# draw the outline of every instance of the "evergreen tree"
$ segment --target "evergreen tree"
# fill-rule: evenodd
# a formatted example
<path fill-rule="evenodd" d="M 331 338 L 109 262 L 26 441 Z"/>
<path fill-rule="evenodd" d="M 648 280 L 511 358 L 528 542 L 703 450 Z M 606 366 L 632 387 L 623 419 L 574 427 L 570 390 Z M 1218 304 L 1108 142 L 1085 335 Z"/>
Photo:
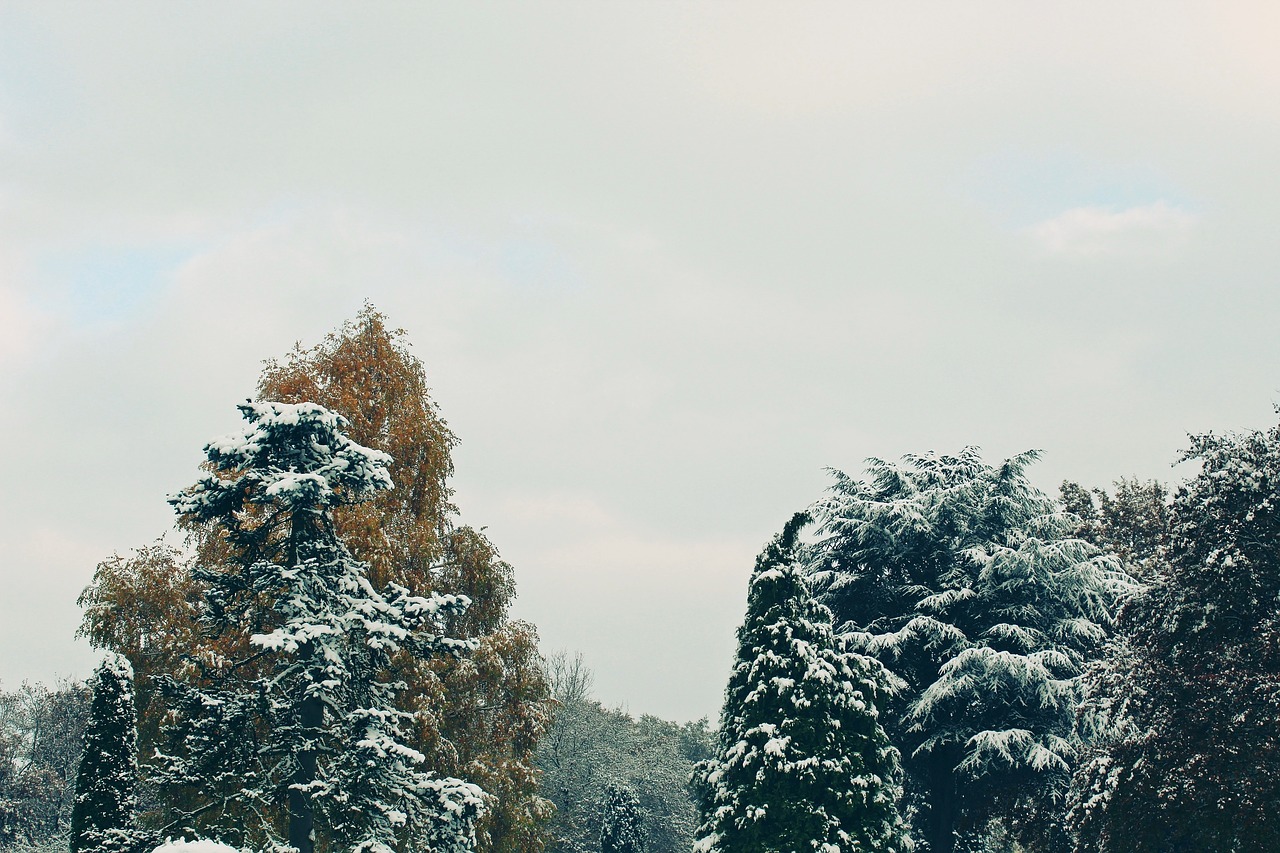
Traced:
<path fill-rule="evenodd" d="M 168 678 L 172 747 L 158 756 L 157 781 L 168 791 L 177 816 L 168 826 L 183 829 L 198 814 L 211 816 L 215 832 L 226 841 L 311 853 L 316 846 L 382 853 L 408 844 L 451 853 L 473 848 L 475 822 L 486 797 L 476 785 L 422 771 L 423 755 L 405 742 L 419 716 L 396 705 L 397 693 L 405 688 L 393 663 L 403 651 L 420 658 L 470 651 L 475 643 L 448 637 L 448 621 L 463 616 L 470 601 L 462 595 L 417 596 L 393 581 L 379 590 L 370 582 L 367 565 L 355 559 L 336 534 L 334 509 L 355 505 L 392 486 L 386 454 L 363 447 L 346 436 L 347 420 L 317 404 L 248 403 L 239 406 L 249 425 L 242 431 L 206 445 L 209 473 L 170 502 L 190 522 L 215 524 L 222 538 L 222 561 L 198 571 L 205 588 L 202 614 L 207 630 L 233 638 L 193 659 L 197 676 L 186 682 Z M 281 810 L 287 811 L 286 832 L 281 835 Z"/>
<path fill-rule="evenodd" d="M 1119 618 L 1119 635 L 1105 665 L 1098 667 L 1082 720 L 1095 745 L 1073 780 L 1069 819 L 1080 851 L 1108 853 L 1258 853 L 1280 849 L 1280 611 L 1280 426 L 1264 432 L 1194 438 L 1185 459 L 1200 461 L 1202 469 L 1175 497 L 1165 565 L 1145 594 L 1126 605 Z"/>
<path fill-rule="evenodd" d="M 904 754 L 909 798 L 917 810 L 915 831 L 933 853 L 950 853 L 962 838 L 968 843 L 996 817 L 1005 818 L 1025 844 L 1046 848 L 1062 841 L 1061 800 L 1075 755 L 1071 729 L 1084 666 L 1100 654 L 1117 600 L 1133 588 L 1117 559 L 1070 535 L 1071 520 L 1027 481 L 1023 470 L 1037 455 L 1031 451 L 995 467 L 985 465 L 974 447 L 956 455 L 907 456 L 900 465 L 873 459 L 867 482 L 839 474 L 831 495 L 816 506 L 823 536 L 804 556 L 820 600 L 832 608 L 853 648 L 876 657 L 904 683 L 884 720 L 892 741 Z"/>
<path fill-rule="evenodd" d="M 476 828 L 478 853 L 538 853 L 545 845 L 552 808 L 540 794 L 533 752 L 552 720 L 534 627 L 508 616 L 515 593 L 514 571 L 481 530 L 462 524 L 451 497 L 452 448 L 458 443 L 432 400 L 424 366 L 382 314 L 368 306 L 313 347 L 298 347 L 283 359 L 268 361 L 260 377 L 257 398 L 288 403 L 315 402 L 348 419 L 347 435 L 358 444 L 387 453 L 395 489 L 378 491 L 369 501 L 333 507 L 333 523 L 339 537 L 357 559 L 369 563 L 369 580 L 378 590 L 392 580 L 420 597 L 438 593 L 467 596 L 472 605 L 450 619 L 451 636 L 476 641 L 476 651 L 460 659 L 447 654 L 418 659 L 402 651 L 394 663 L 406 687 L 397 695 L 401 707 L 413 709 L 420 717 L 406 733 L 407 744 L 425 756 L 422 766 L 442 775 L 463 776 L 490 793 L 489 806 Z M 185 522 L 190 556 L 160 543 L 101 563 L 80 601 L 86 612 L 80 632 L 96 646 L 124 653 L 136 668 L 142 754 L 150 754 L 170 705 L 154 685 L 157 678 L 182 672 L 191 657 L 241 659 L 245 653 L 235 633 L 210 634 L 197 621 L 204 586 L 194 575 L 229 560 L 228 542 L 216 524 Z M 193 830 L 207 831 L 212 811 L 191 817 Z"/>
<path fill-rule="evenodd" d="M 601 853 L 642 853 L 645 847 L 639 800 L 628 786 L 612 783 L 606 786 L 602 812 L 601 843 Z"/>
<path fill-rule="evenodd" d="M 694 850 L 700 853 L 779 853 L 905 850 L 908 842 L 897 811 L 899 758 L 878 721 L 878 706 L 883 690 L 880 668 L 873 660 L 845 651 L 833 633 L 829 610 L 813 601 L 793 554 L 797 536 L 809 517 L 799 513 L 760 555 L 751 579 L 746 616 L 738 634 L 737 662 L 729 681 L 721 723 L 719 755 L 700 764 L 696 776 L 702 820 Z"/>
<path fill-rule="evenodd" d="M 71 820 L 70 851 L 75 853 L 129 853 L 142 845 L 145 836 L 136 828 L 137 744 L 132 667 L 122 656 L 109 652 L 93 678 L 90 714 L 84 733 L 84 749 L 79 766 Z"/>

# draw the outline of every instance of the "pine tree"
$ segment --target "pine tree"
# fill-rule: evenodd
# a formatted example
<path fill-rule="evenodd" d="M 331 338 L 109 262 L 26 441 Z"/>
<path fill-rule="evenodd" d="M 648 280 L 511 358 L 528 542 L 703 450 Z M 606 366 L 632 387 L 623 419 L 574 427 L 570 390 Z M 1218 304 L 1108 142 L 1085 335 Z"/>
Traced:
<path fill-rule="evenodd" d="M 137 744 L 132 667 L 122 656 L 109 652 L 93 677 L 90 715 L 84 733 L 84 751 L 79 765 L 71 822 L 70 853 L 129 853 L 139 848 L 146 837 L 136 828 Z"/>
<path fill-rule="evenodd" d="M 885 718 L 886 730 L 905 756 L 908 796 L 917 807 L 916 831 L 932 853 L 949 853 L 961 838 L 971 838 L 996 817 L 1008 820 L 1026 844 L 1047 847 L 1064 835 L 1057 816 L 1075 752 L 1071 730 L 1085 666 L 1100 655 L 1117 600 L 1134 589 L 1116 558 L 1070 536 L 1070 519 L 1027 481 L 1023 470 L 1037 455 L 1031 451 L 995 467 L 985 465 L 974 447 L 957 455 L 907 456 L 900 466 L 873 459 L 868 482 L 838 474 L 831 496 L 816 506 L 824 538 L 806 551 L 805 561 L 821 600 L 832 609 L 853 648 L 874 656 L 905 683 Z"/>
<path fill-rule="evenodd" d="M 615 783 L 606 786 L 602 811 L 601 848 L 602 853 L 641 853 L 645 848 L 639 801 L 634 792 L 627 786 Z"/>
<path fill-rule="evenodd" d="M 515 593 L 514 571 L 482 531 L 461 523 L 449 483 L 453 470 L 451 451 L 457 442 L 431 397 L 424 365 L 380 312 L 368 306 L 313 347 L 299 347 L 282 359 L 268 361 L 259 380 L 257 399 L 290 403 L 315 402 L 348 419 L 347 434 L 356 443 L 387 453 L 395 489 L 378 491 L 369 501 L 333 507 L 333 522 L 339 537 L 357 559 L 369 563 L 369 580 L 378 590 L 392 580 L 420 597 L 436 593 L 464 595 L 472 601 L 465 613 L 450 618 L 451 636 L 476 641 L 476 650 L 463 658 L 443 654 L 419 660 L 403 652 L 394 662 L 405 686 L 397 701 L 420 715 L 407 734 L 407 743 L 425 756 L 422 766 L 442 775 L 465 776 L 492 795 L 476 830 L 478 853 L 538 853 L 546 843 L 551 806 L 539 793 L 533 750 L 552 720 L 535 627 L 508 616 Z M 86 609 L 81 631 L 95 646 L 125 653 L 136 668 L 142 754 L 160 744 L 157 730 L 171 707 L 155 686 L 158 678 L 183 672 L 190 658 L 239 660 L 251 653 L 241 633 L 208 633 L 197 621 L 204 586 L 194 575 L 230 559 L 227 539 L 215 524 L 184 522 L 191 556 L 161 544 L 101 562 L 80 602 Z M 190 818 L 197 831 L 210 831 L 215 809 Z"/>
<path fill-rule="evenodd" d="M 171 501 L 182 516 L 195 523 L 213 523 L 220 532 L 224 556 L 220 564 L 203 566 L 196 577 L 205 584 L 203 620 L 208 630 L 237 638 L 224 646 L 238 657 L 209 654 L 195 660 L 198 678 L 165 681 L 176 723 L 169 729 L 174 746 L 158 756 L 157 780 L 181 808 L 171 827 L 182 829 L 198 814 L 210 813 L 223 840 L 310 853 L 317 845 L 383 853 L 407 843 L 447 852 L 470 850 L 485 795 L 476 785 L 422 771 L 423 755 L 406 744 L 407 732 L 418 716 L 397 706 L 397 693 L 405 688 L 392 663 L 403 651 L 418 657 L 466 653 L 476 644 L 448 637 L 447 622 L 464 614 L 470 600 L 460 595 L 416 596 L 394 581 L 377 590 L 368 578 L 368 566 L 354 558 L 336 534 L 334 509 L 355 505 L 392 486 L 386 455 L 349 440 L 346 419 L 316 404 L 248 403 L 239 407 L 248 424 L 244 430 L 206 445 L 209 473 Z M 287 832 L 282 837 L 277 816 L 287 809 Z"/>
<path fill-rule="evenodd" d="M 833 633 L 829 610 L 813 601 L 794 556 L 797 535 L 809 518 L 799 513 L 760 555 L 751 579 L 745 620 L 739 631 L 737 663 L 729 680 L 721 723 L 719 755 L 700 764 L 695 777 L 702 820 L 694 850 L 700 853 L 779 853 L 863 851 L 902 851 L 908 846 L 897 810 L 899 758 L 878 721 L 878 706 L 884 690 L 875 661 L 845 651 Z"/>
<path fill-rule="evenodd" d="M 1073 781 L 1069 818 L 1080 852 L 1123 853 L 1258 853 L 1280 849 L 1280 639 L 1280 426 L 1264 432 L 1194 437 L 1185 459 L 1201 461 L 1202 471 L 1177 493 L 1172 510 L 1171 532 L 1164 562 L 1146 593 L 1130 602 L 1121 613 L 1118 636 L 1104 666 L 1097 668 L 1083 718 L 1095 743 Z"/>

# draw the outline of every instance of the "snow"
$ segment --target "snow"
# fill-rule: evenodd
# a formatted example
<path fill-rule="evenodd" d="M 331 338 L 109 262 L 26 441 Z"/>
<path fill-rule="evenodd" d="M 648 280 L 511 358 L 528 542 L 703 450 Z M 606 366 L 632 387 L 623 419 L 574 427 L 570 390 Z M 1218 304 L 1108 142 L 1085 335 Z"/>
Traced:
<path fill-rule="evenodd" d="M 178 839 L 167 841 L 154 849 L 151 853 L 243 853 L 238 849 L 214 840 L 203 839 L 192 841 Z"/>

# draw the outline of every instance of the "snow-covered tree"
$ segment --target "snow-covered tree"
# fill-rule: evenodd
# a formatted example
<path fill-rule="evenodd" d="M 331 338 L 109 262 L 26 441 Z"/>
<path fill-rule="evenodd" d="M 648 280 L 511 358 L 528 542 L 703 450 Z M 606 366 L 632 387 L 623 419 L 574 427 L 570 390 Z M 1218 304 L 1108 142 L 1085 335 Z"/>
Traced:
<path fill-rule="evenodd" d="M 405 685 L 396 674 L 401 656 L 461 655 L 475 643 L 449 637 L 448 622 L 463 615 L 470 601 L 463 595 L 416 596 L 394 581 L 377 590 L 368 578 L 368 565 L 353 558 L 335 531 L 334 509 L 363 502 L 392 486 L 386 454 L 356 444 L 345 435 L 346 419 L 314 403 L 247 402 L 239 407 L 248 424 L 244 430 L 206 445 L 209 473 L 171 501 L 182 516 L 196 523 L 213 523 L 221 530 L 223 559 L 197 573 L 205 588 L 202 617 L 207 629 L 232 639 L 200 650 L 189 679 L 167 681 L 171 745 L 157 755 L 157 780 L 167 792 L 173 818 L 167 828 L 183 829 L 199 814 L 223 840 L 310 853 L 317 846 L 381 853 L 407 845 L 449 853 L 471 849 L 485 794 L 475 785 L 424 771 L 422 754 L 405 743 L 419 715 L 396 704 Z M 287 808 L 287 825 L 282 834 L 279 818 Z"/>
<path fill-rule="evenodd" d="M 1202 471 L 1176 494 L 1166 557 L 1146 594 L 1128 603 L 1120 615 L 1118 637 L 1105 665 L 1098 668 L 1082 718 L 1095 742 L 1072 782 L 1070 819 L 1079 851 L 1107 853 L 1259 853 L 1280 849 L 1280 582 L 1280 426 L 1263 432 L 1195 437 L 1185 458 L 1201 462 Z"/>
<path fill-rule="evenodd" d="M 84 745 L 83 736 L 93 692 L 83 683 L 65 683 L 51 689 L 39 684 L 25 684 L 15 691 L 0 691 L 0 847 L 67 848 L 67 835 L 75 790 L 75 779 Z"/>
<path fill-rule="evenodd" d="M 738 634 L 737 661 L 728 684 L 721 724 L 719 754 L 700 764 L 694 781 L 699 790 L 702 821 L 694 849 L 699 853 L 899 852 L 907 848 L 905 830 L 897 810 L 899 759 L 878 720 L 878 706 L 884 690 L 883 672 L 874 660 L 846 651 L 833 633 L 830 612 L 812 599 L 794 555 L 796 539 L 809 517 L 798 513 L 760 555 L 750 582 L 746 616 Z"/>
<path fill-rule="evenodd" d="M 1116 558 L 1070 535 L 1072 521 L 1026 479 L 1024 469 L 1038 455 L 1030 451 L 994 467 L 983 463 L 975 447 L 958 454 L 907 456 L 900 465 L 873 459 L 867 481 L 839 474 L 829 496 L 814 507 L 822 538 L 805 552 L 806 565 L 821 601 L 831 608 L 852 648 L 875 657 L 905 683 L 883 720 L 893 742 L 902 750 L 916 833 L 932 853 L 948 853 L 995 817 L 1005 817 L 1030 842 L 1062 833 L 1049 817 L 1061 813 L 1061 798 L 1074 756 L 1072 726 L 1084 666 L 1099 655 L 1118 600 L 1134 588 Z"/>
<path fill-rule="evenodd" d="M 369 304 L 312 348 L 299 346 L 280 359 L 267 361 L 259 378 L 257 400 L 317 403 L 347 419 L 346 435 L 357 443 L 389 454 L 394 489 L 380 491 L 369 501 L 335 507 L 333 523 L 340 539 L 357 559 L 369 563 L 368 578 L 377 590 L 392 580 L 420 597 L 436 592 L 466 595 L 472 602 L 463 615 L 449 618 L 450 636 L 477 641 L 477 650 L 461 658 L 445 655 L 416 659 L 404 654 L 397 659 L 398 676 L 408 686 L 397 694 L 400 706 L 420 711 L 423 717 L 407 733 L 407 744 L 425 755 L 424 765 L 443 775 L 465 776 L 492 796 L 477 829 L 477 853 L 539 853 L 549 835 L 546 824 L 551 810 L 539 793 L 532 752 L 552 719 L 535 627 L 510 616 L 516 588 L 514 571 L 482 530 L 465 524 L 452 498 L 453 448 L 458 444 L 430 393 L 426 367 L 384 315 Z M 135 667 L 141 753 L 150 756 L 168 707 L 155 682 L 157 677 L 178 672 L 191 655 L 230 654 L 227 634 L 213 635 L 201 628 L 197 617 L 203 589 L 195 574 L 226 561 L 225 538 L 214 524 L 186 525 L 187 546 L 179 551 L 160 542 L 101 562 L 79 602 L 86 608 L 80 633 L 96 646 L 125 654 Z M 200 830 L 204 816 L 196 816 L 193 828 Z"/>
<path fill-rule="evenodd" d="M 71 820 L 70 853 L 133 853 L 147 838 L 136 826 L 138 769 L 137 764 L 137 741 L 132 669 L 128 661 L 120 655 L 109 652 L 92 679 L 92 700 L 84 737 L 84 748 L 78 771 Z"/>
<path fill-rule="evenodd" d="M 647 853 L 689 853 L 697 820 L 688 783 L 696 763 L 711 754 L 711 735 L 704 720 L 680 724 L 645 715 L 634 718 L 621 710 L 605 708 L 592 697 L 592 675 L 580 655 L 554 654 L 547 661 L 547 676 L 558 704 L 554 724 L 539 744 L 537 758 L 541 774 L 541 792 L 556 808 L 550 824 L 553 837 L 547 848 L 552 853 L 598 853 L 604 818 L 600 791 L 611 783 L 624 785 L 635 794 L 641 823 L 645 828 Z"/>
<path fill-rule="evenodd" d="M 645 848 L 644 837 L 639 800 L 631 789 L 623 784 L 612 783 L 606 786 L 602 810 L 601 841 L 601 853 L 641 853 Z"/>

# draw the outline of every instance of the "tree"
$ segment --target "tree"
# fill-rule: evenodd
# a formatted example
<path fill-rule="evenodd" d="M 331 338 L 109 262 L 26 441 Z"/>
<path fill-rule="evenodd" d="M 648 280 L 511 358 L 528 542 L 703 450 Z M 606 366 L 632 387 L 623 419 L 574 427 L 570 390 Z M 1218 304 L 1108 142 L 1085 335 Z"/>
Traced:
<path fill-rule="evenodd" d="M 640 822 L 646 829 L 647 853 L 687 853 L 693 842 L 696 816 L 687 783 L 697 762 L 711 753 L 711 735 L 704 720 L 679 724 L 646 715 L 635 718 L 619 710 L 605 708 L 592 697 L 592 675 L 580 655 L 557 653 L 547 660 L 548 679 L 557 703 L 555 722 L 538 746 L 537 763 L 542 775 L 541 791 L 556 807 L 549 826 L 552 836 L 547 849 L 556 853 L 597 853 L 605 819 L 600 792 L 611 784 L 626 786 L 636 797 Z"/>
<path fill-rule="evenodd" d="M 612 783 L 606 786 L 602 810 L 601 843 L 601 853 L 643 853 L 645 848 L 642 822 L 639 802 L 634 792 L 628 786 Z"/>
<path fill-rule="evenodd" d="M 90 702 L 90 691 L 81 683 L 65 683 L 51 689 L 39 684 L 25 684 L 17 691 L 0 693 L 0 847 L 65 847 L 74 794 L 75 777 L 83 747 L 83 734 Z"/>
<path fill-rule="evenodd" d="M 751 580 L 745 621 L 739 631 L 737 661 L 727 688 L 717 755 L 699 765 L 696 775 L 702 821 L 694 850 L 703 853 L 777 853 L 781 851 L 902 851 L 909 846 L 897 811 L 899 759 L 878 720 L 878 705 L 885 691 L 876 662 L 845 650 L 832 631 L 830 611 L 813 601 L 794 555 L 797 535 L 809 517 L 799 513 L 760 555 Z"/>
<path fill-rule="evenodd" d="M 1194 437 L 1184 459 L 1200 461 L 1202 471 L 1179 490 L 1173 503 L 1166 564 L 1145 592 L 1122 610 L 1115 647 L 1095 678 L 1082 721 L 1094 735 L 1094 747 L 1073 781 L 1069 819 L 1080 851 L 1151 853 L 1256 853 L 1280 849 L 1280 714 L 1280 620 L 1275 603 L 1280 599 L 1280 427 L 1236 435 Z"/>
<path fill-rule="evenodd" d="M 392 487 L 386 454 L 361 446 L 346 436 L 346 419 L 314 403 L 245 403 L 240 406 L 247 428 L 206 445 L 208 474 L 171 500 L 181 517 L 216 528 L 223 560 L 200 568 L 196 577 L 205 584 L 202 619 L 210 633 L 234 635 L 239 657 L 200 660 L 201 678 L 194 683 L 163 679 L 175 713 L 171 751 L 158 756 L 159 785 L 202 804 L 178 816 L 176 826 L 199 811 L 223 812 L 222 837 L 310 853 L 320 840 L 346 849 L 382 853 L 409 842 L 437 851 L 469 851 L 485 795 L 476 785 L 422 771 L 423 755 L 406 743 L 406 731 L 417 715 L 396 706 L 396 693 L 403 689 L 395 663 L 403 653 L 420 658 L 469 652 L 476 644 L 447 636 L 447 623 L 465 613 L 470 599 L 452 594 L 415 595 L 394 580 L 375 589 L 366 564 L 354 558 L 336 533 L 334 508 L 357 505 Z M 281 807 L 287 809 L 287 835 L 278 830 Z"/>
<path fill-rule="evenodd" d="M 1060 488 L 1060 501 L 1064 509 L 1079 520 L 1071 533 L 1104 551 L 1116 554 L 1135 577 L 1144 578 L 1155 573 L 1162 549 L 1168 542 L 1170 518 L 1169 497 L 1166 487 L 1156 480 L 1144 481 L 1122 477 L 1113 484 L 1114 495 L 1098 488 L 1087 490 L 1075 482 L 1065 481 Z"/>
<path fill-rule="evenodd" d="M 833 610 L 853 648 L 877 658 L 905 684 L 890 704 L 884 723 L 893 743 L 903 751 L 910 800 L 917 809 L 916 831 L 932 853 L 950 853 L 961 838 L 972 838 L 994 818 L 1004 818 L 1026 844 L 1043 848 L 1061 840 L 1061 800 L 1075 754 L 1071 731 L 1085 665 L 1100 655 L 1116 603 L 1134 588 L 1116 558 L 1070 535 L 1070 519 L 1027 481 L 1023 469 L 1038 456 L 1030 451 L 994 467 L 984 464 L 974 447 L 957 454 L 908 456 L 899 464 L 871 459 L 868 480 L 856 480 L 838 472 L 830 496 L 815 505 L 822 538 L 806 550 L 805 563 L 821 600 Z"/>
<path fill-rule="evenodd" d="M 472 606 L 450 619 L 453 637 L 475 641 L 477 649 L 465 657 L 437 656 L 420 661 L 403 654 L 395 663 L 406 686 L 397 701 L 417 714 L 407 742 L 425 756 L 423 767 L 476 782 L 491 795 L 490 806 L 477 826 L 477 849 L 483 853 L 538 853 L 544 844 L 551 807 L 539 794 L 533 754 L 552 717 L 534 628 L 507 615 L 516 590 L 512 570 L 483 531 L 461 524 L 448 481 L 454 471 L 450 453 L 457 442 L 430 396 L 424 366 L 382 314 L 368 306 L 313 348 L 298 347 L 284 359 L 266 363 L 256 397 L 290 403 L 315 402 L 347 418 L 351 440 L 387 454 L 395 489 L 379 491 L 364 503 L 333 507 L 336 534 L 357 559 L 367 562 L 375 589 L 391 580 L 424 597 L 436 593 L 468 596 Z M 101 563 L 82 599 L 86 614 L 81 630 L 98 647 L 117 650 L 129 657 L 138 675 L 140 738 L 148 754 L 168 705 L 153 683 L 165 674 L 199 677 L 192 660 L 233 657 L 246 651 L 231 647 L 232 635 L 209 636 L 196 617 L 203 591 L 198 572 L 227 560 L 227 544 L 214 525 L 185 521 L 192 558 L 161 544 Z M 192 824 L 198 828 L 208 815 L 197 815 Z"/>
<path fill-rule="evenodd" d="M 93 699 L 84 736 L 84 749 L 77 774 L 75 799 L 71 817 L 70 853 L 131 853 L 147 840 L 136 825 L 138 768 L 137 763 L 137 740 L 132 667 L 124 657 L 110 652 L 97 669 L 92 683 Z"/>

